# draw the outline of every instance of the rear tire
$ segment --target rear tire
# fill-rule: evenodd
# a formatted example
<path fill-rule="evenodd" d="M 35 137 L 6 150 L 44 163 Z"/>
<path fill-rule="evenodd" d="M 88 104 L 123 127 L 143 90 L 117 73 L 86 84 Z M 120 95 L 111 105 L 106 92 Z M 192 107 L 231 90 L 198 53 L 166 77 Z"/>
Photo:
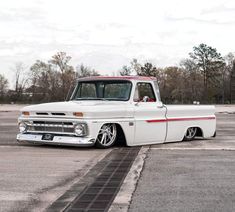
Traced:
<path fill-rule="evenodd" d="M 96 142 L 96 147 L 101 148 L 109 148 L 114 145 L 117 137 L 117 129 L 116 125 L 111 123 L 112 124 L 104 124 L 101 128 L 97 137 Z"/>
<path fill-rule="evenodd" d="M 190 141 L 194 139 L 197 133 L 197 127 L 192 127 L 188 128 L 184 136 L 184 139 L 182 140 L 186 141 Z"/>

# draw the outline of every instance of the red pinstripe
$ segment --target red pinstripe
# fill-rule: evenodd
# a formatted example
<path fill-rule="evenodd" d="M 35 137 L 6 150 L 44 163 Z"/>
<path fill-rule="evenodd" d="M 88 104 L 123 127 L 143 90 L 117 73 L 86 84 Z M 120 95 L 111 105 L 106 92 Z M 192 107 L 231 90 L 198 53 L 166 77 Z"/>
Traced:
<path fill-rule="evenodd" d="M 201 120 L 212 120 L 216 118 L 214 117 L 193 117 L 189 118 L 172 118 L 162 119 L 158 119 L 146 120 L 146 122 L 150 123 L 163 122 L 178 121 L 186 121 Z"/>

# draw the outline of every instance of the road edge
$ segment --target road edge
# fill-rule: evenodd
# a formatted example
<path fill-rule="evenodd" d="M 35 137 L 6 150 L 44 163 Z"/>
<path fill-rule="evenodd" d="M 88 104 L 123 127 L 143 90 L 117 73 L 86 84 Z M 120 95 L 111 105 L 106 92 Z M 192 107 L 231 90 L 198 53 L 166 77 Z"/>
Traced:
<path fill-rule="evenodd" d="M 145 160 L 147 156 L 147 154 L 150 148 L 150 146 L 143 146 L 139 152 L 136 158 L 121 187 L 112 204 L 109 210 L 107 211 L 112 212 L 127 212 L 129 208 L 129 206 L 131 202 L 132 196 L 135 190 L 142 171 L 144 166 Z"/>

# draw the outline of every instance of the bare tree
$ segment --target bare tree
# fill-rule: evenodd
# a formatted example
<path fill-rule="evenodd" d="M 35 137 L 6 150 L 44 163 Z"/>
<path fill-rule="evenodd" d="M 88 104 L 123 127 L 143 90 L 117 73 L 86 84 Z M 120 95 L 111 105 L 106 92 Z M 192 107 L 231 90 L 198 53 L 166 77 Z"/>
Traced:
<path fill-rule="evenodd" d="M 232 97 L 234 91 L 235 93 L 235 90 L 232 89 L 232 80 L 235 74 L 234 72 L 233 74 L 234 68 L 234 64 L 235 58 L 234 54 L 230 52 L 229 54 L 228 54 L 224 57 L 226 65 L 225 66 L 222 72 L 223 77 L 223 92 L 225 97 L 227 97 L 227 101 L 232 102 Z"/>
<path fill-rule="evenodd" d="M 31 84 L 29 88 L 29 89 L 32 94 L 32 101 L 35 101 L 37 99 L 36 101 L 39 101 L 42 99 L 47 100 L 51 100 L 51 97 L 49 97 L 50 91 L 52 86 L 51 77 L 50 78 L 51 73 L 51 69 L 50 67 L 51 65 L 39 60 L 37 60 L 30 68 L 30 78 Z M 57 89 L 55 89 L 54 94 L 56 90 Z"/>
<path fill-rule="evenodd" d="M 233 61 L 233 63 L 231 75 L 231 89 L 230 87 L 231 91 L 231 98 L 230 96 L 231 100 L 231 103 L 235 103 L 235 61 Z"/>
<path fill-rule="evenodd" d="M 141 70 L 142 65 L 138 62 L 138 60 L 134 58 L 131 62 L 131 68 L 133 71 L 134 73 L 135 71 L 136 76 Z"/>
<path fill-rule="evenodd" d="M 191 103 L 194 101 L 201 101 L 203 96 L 203 77 L 197 65 L 193 60 L 189 59 L 185 59 L 180 62 L 180 64 L 181 68 L 184 75 L 184 83 L 186 91 L 187 100 Z"/>
<path fill-rule="evenodd" d="M 28 80 L 28 78 L 26 76 L 26 67 L 22 62 L 18 62 L 16 63 L 15 64 L 13 68 L 11 68 L 11 69 L 14 74 L 15 84 L 14 82 L 15 86 L 15 90 L 16 98 L 15 100 L 21 99 L 20 98 L 27 84 Z"/>
<path fill-rule="evenodd" d="M 64 73 L 66 70 L 73 69 L 73 67 L 69 65 L 68 64 L 71 59 L 71 56 L 66 56 L 68 55 L 64 52 L 59 52 L 54 55 L 53 55 L 51 60 L 49 60 L 49 63 L 54 64 L 54 65 L 59 67 L 59 70 L 62 72 L 60 73 Z"/>
<path fill-rule="evenodd" d="M 68 92 L 71 85 L 72 84 L 74 84 L 76 76 L 74 71 L 70 69 L 65 70 L 63 74 L 63 79 L 61 76 L 61 72 L 55 69 L 53 65 L 50 63 L 46 63 L 42 61 L 38 60 L 31 66 L 30 70 L 31 72 L 31 81 L 30 92 L 34 93 L 33 94 L 32 97 L 37 101 L 57 101 L 64 100 L 65 96 Z M 63 82 L 64 83 L 64 87 L 62 87 Z"/>
<path fill-rule="evenodd" d="M 9 84 L 7 79 L 2 75 L 0 73 L 0 97 L 2 100 L 7 91 L 8 87 Z"/>
<path fill-rule="evenodd" d="M 69 63 L 71 59 L 70 55 L 69 57 L 65 52 L 58 52 L 54 56 L 53 55 L 51 60 L 49 60 L 49 63 L 54 65 L 56 69 L 57 69 L 61 72 L 62 90 L 63 99 L 65 99 L 65 98 L 67 94 L 67 87 L 71 85 L 66 85 L 66 73 L 70 73 L 74 72 L 74 70 L 73 66 L 69 65 Z"/>
<path fill-rule="evenodd" d="M 127 76 L 131 75 L 132 71 L 131 67 L 124 65 L 126 66 L 123 66 L 121 70 L 119 72 L 120 75 L 123 76 Z"/>
<path fill-rule="evenodd" d="M 137 72 L 138 75 L 143 76 L 154 76 L 154 78 L 157 74 L 157 69 L 152 63 L 148 62 L 146 63 L 140 67 L 140 68 Z"/>
<path fill-rule="evenodd" d="M 91 67 L 84 66 L 86 65 L 80 64 L 82 65 L 78 65 L 76 68 L 77 74 L 78 79 L 79 78 L 93 76 L 99 76 L 100 74 L 96 71 L 95 70 L 90 68 Z"/>

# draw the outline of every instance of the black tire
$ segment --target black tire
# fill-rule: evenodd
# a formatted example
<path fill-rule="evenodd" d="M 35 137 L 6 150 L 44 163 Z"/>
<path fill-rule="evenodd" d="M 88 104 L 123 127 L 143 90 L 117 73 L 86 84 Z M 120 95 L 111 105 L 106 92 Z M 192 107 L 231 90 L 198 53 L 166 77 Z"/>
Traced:
<path fill-rule="evenodd" d="M 112 147 L 115 143 L 117 136 L 117 129 L 116 124 L 111 123 L 109 124 L 104 124 L 101 128 L 97 137 L 96 142 L 95 144 L 97 148 L 108 148 Z"/>
<path fill-rule="evenodd" d="M 192 141 L 195 137 L 197 133 L 197 127 L 191 127 L 189 128 L 188 128 L 184 136 L 183 140 L 186 141 Z"/>

